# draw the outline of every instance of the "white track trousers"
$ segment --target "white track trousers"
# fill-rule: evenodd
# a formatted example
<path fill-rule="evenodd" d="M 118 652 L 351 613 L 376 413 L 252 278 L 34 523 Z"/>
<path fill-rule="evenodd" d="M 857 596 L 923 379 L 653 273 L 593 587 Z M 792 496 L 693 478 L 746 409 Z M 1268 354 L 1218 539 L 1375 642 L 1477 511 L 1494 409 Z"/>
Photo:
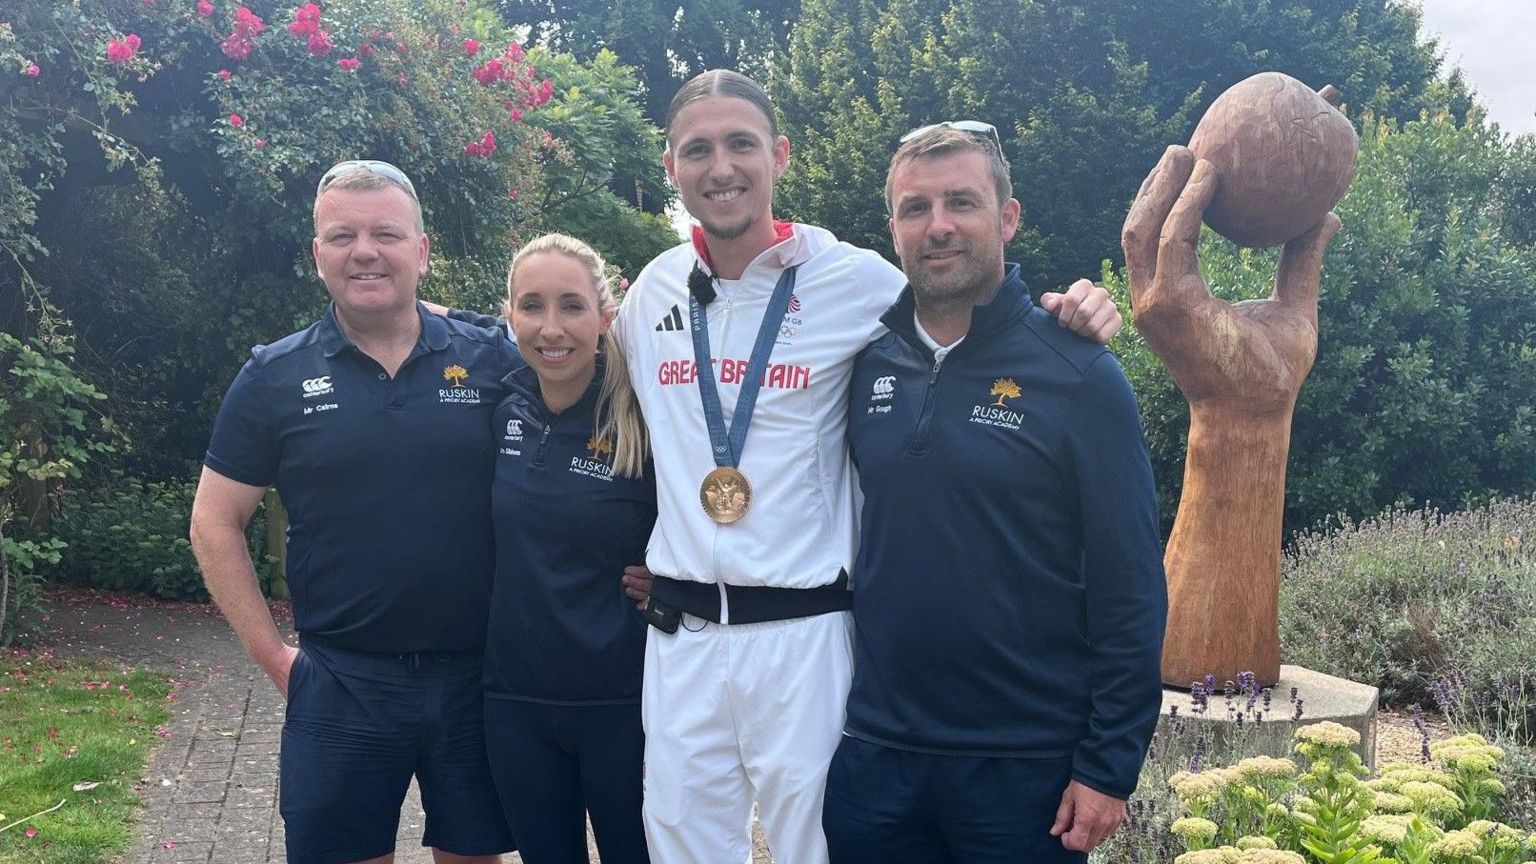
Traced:
<path fill-rule="evenodd" d="M 645 827 L 652 861 L 665 864 L 748 864 L 751 855 L 750 828 L 754 800 L 774 860 L 780 864 L 826 864 L 828 857 L 820 820 L 827 770 L 841 736 L 852 669 L 852 613 L 832 613 L 813 617 L 740 625 L 719 625 L 688 615 L 675 635 L 651 629 L 647 642 L 642 710 L 645 730 Z"/>

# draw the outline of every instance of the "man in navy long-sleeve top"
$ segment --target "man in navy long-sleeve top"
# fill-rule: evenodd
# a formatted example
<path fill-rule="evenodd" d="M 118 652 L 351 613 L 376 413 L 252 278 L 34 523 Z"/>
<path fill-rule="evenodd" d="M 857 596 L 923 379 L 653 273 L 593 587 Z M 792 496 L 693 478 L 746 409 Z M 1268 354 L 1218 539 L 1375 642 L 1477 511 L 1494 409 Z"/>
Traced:
<path fill-rule="evenodd" d="M 843 741 L 830 768 L 823 817 L 833 862 L 1078 862 L 1120 824 L 1161 705 L 1159 668 L 1166 600 L 1153 480 L 1133 394 L 1115 358 L 1105 348 L 1073 335 L 1036 307 L 1002 249 L 1018 228 L 1019 210 L 994 128 L 965 120 L 929 127 L 908 135 L 894 156 L 887 182 L 891 234 L 910 285 L 882 319 L 890 331 L 859 356 L 851 385 L 849 439 L 864 495 L 861 546 L 854 574 L 855 669 Z"/>

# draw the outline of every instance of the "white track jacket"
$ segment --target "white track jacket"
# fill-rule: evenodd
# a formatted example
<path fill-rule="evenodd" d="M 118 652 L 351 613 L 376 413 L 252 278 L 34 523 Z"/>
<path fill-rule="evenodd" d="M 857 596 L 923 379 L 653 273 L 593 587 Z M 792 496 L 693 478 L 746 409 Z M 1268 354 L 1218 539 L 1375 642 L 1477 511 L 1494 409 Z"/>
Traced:
<path fill-rule="evenodd" d="M 659 516 L 648 547 L 646 565 L 655 574 L 708 583 L 803 588 L 827 585 L 852 566 L 857 549 L 856 485 L 845 439 L 849 383 L 854 358 L 883 328 L 878 319 L 906 283 L 902 273 L 875 253 L 840 242 L 829 232 L 815 226 L 779 224 L 780 241 L 756 258 L 738 281 L 716 282 L 718 296 L 707 308 L 711 355 L 725 418 L 729 429 L 744 372 L 769 298 L 783 269 L 799 263 L 795 288 L 769 361 L 739 467 L 753 489 L 749 513 L 733 525 L 716 525 L 705 513 L 698 498 L 701 481 L 715 466 L 699 394 L 689 320 L 687 278 L 696 261 L 710 272 L 700 236 L 657 257 L 633 283 L 614 322 L 650 432 L 657 478 Z"/>

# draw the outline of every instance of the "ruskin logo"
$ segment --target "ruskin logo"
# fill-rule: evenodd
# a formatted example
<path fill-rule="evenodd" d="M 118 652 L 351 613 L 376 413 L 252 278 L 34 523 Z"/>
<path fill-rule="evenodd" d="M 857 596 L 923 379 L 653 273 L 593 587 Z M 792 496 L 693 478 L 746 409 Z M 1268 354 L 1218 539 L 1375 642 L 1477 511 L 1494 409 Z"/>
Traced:
<path fill-rule="evenodd" d="M 457 364 L 446 366 L 443 372 L 443 379 L 452 382 L 455 387 L 462 387 L 469 374 L 465 368 Z"/>
<path fill-rule="evenodd" d="M 999 427 L 1018 431 L 1024 421 L 1024 414 L 1008 407 L 1007 400 L 1018 399 L 1021 395 L 1021 389 L 1013 378 L 1000 378 L 995 380 L 987 395 L 997 397 L 995 402 L 975 405 L 971 411 L 970 422 L 988 426 Z"/>
<path fill-rule="evenodd" d="M 1010 378 L 1000 378 L 995 381 L 988 395 L 997 396 L 997 401 L 991 404 L 997 407 L 1006 407 L 1005 399 L 1016 399 L 1020 397 L 1021 393 L 1020 389 L 1014 380 Z"/>
<path fill-rule="evenodd" d="M 600 460 L 613 453 L 613 447 L 611 443 L 608 439 L 593 435 L 588 441 L 586 446 L 592 458 Z"/>

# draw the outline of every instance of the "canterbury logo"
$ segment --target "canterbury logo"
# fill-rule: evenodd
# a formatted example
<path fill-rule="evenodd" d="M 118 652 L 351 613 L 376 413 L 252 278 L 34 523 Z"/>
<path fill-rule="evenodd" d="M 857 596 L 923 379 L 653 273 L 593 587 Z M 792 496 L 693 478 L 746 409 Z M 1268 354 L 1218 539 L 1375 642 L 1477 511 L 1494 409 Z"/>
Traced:
<path fill-rule="evenodd" d="M 332 392 L 333 388 L 330 376 L 322 376 L 315 378 L 304 380 L 301 385 L 304 397 L 308 397 L 326 394 Z"/>
<path fill-rule="evenodd" d="M 871 401 L 877 401 L 888 400 L 893 399 L 895 376 L 884 376 L 876 379 L 873 383 Z"/>
<path fill-rule="evenodd" d="M 683 320 L 679 306 L 674 304 L 667 315 L 656 325 L 655 330 L 665 332 L 679 331 L 684 329 L 684 325 Z"/>

